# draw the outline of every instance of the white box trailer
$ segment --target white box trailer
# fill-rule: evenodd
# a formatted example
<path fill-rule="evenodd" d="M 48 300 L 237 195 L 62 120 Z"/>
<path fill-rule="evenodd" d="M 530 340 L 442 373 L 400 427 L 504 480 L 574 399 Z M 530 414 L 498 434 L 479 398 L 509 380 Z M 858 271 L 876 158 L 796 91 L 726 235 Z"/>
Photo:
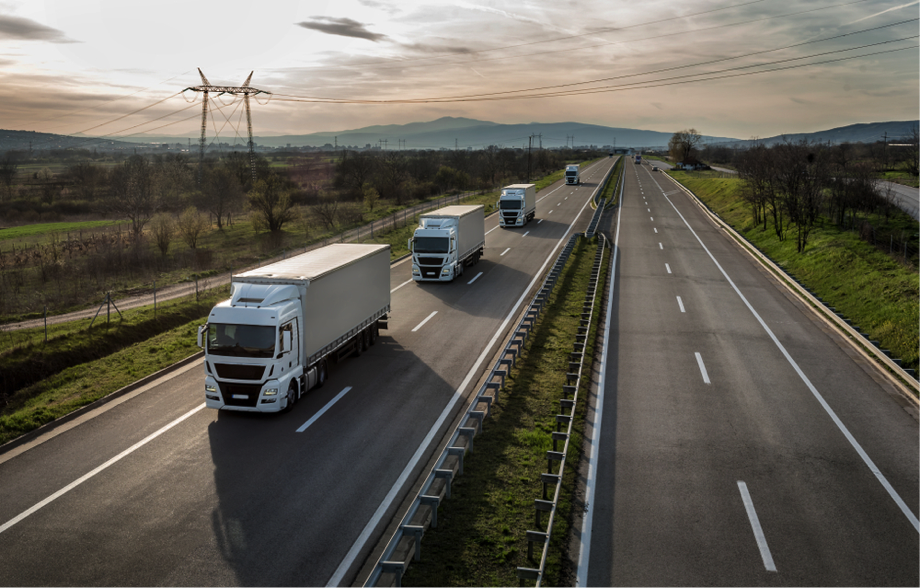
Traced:
<path fill-rule="evenodd" d="M 380 328 L 385 328 L 390 305 L 390 245 L 335 244 L 233 276 L 230 297 L 212 309 L 207 324 L 199 329 L 199 345 L 205 349 L 206 403 L 208 407 L 261 412 L 275 412 L 291 406 L 306 390 L 323 384 L 327 376 L 329 360 L 344 352 L 360 354 L 374 342 Z"/>
<path fill-rule="evenodd" d="M 535 217 L 536 209 L 536 191 L 535 184 L 514 184 L 502 188 L 499 200 L 496 206 L 500 211 L 499 218 L 499 223 L 501 227 L 524 226 Z"/>
<path fill-rule="evenodd" d="M 476 264 L 483 254 L 485 234 L 484 205 L 454 205 L 420 215 L 419 224 L 408 244 L 413 258 L 412 276 L 415 281 L 452 281 L 455 277 L 462 275 L 464 266 Z"/>

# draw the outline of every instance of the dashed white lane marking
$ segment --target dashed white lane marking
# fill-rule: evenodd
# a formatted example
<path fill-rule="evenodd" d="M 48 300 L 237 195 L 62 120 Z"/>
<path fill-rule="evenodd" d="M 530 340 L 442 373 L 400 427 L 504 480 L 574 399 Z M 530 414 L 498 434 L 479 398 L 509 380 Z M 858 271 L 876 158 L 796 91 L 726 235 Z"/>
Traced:
<path fill-rule="evenodd" d="M 660 241 L 659 243 L 659 247 L 662 251 L 663 249 L 663 245 Z"/>
<path fill-rule="evenodd" d="M 704 382 L 707 384 L 711 384 L 707 371 L 700 353 L 695 351 L 695 356 Z"/>
<path fill-rule="evenodd" d="M 668 275 L 672 273 L 671 269 L 668 263 L 665 264 Z"/>
<path fill-rule="evenodd" d="M 396 291 L 414 280 L 410 279 L 405 282 L 404 282 L 392 289 L 391 289 L 390 293 L 392 293 Z"/>
<path fill-rule="evenodd" d="M 656 234 L 658 233 L 657 228 L 653 228 L 653 229 Z"/>
<path fill-rule="evenodd" d="M 329 409 L 337 402 L 348 392 L 353 388 L 351 386 L 347 386 L 337 395 L 312 417 L 309 420 L 296 430 L 297 433 L 302 433 L 315 422 Z"/>
<path fill-rule="evenodd" d="M 649 218 L 651 219 L 649 220 L 654 221 L 654 218 L 652 217 Z"/>
<path fill-rule="evenodd" d="M 485 233 L 487 235 L 498 228 L 500 227 L 497 225 L 498 226 L 494 227 Z"/>
<path fill-rule="evenodd" d="M 430 315 L 420 322 L 416 327 L 412 329 L 412 332 L 416 332 L 432 318 L 439 312 L 437 311 L 433 311 Z"/>
<path fill-rule="evenodd" d="M 471 284 L 476 281 L 479 277 L 483 275 L 483 272 L 479 272 L 475 277 L 468 282 L 468 285 Z"/>
<path fill-rule="evenodd" d="M 680 296 L 676 296 L 677 300 L 681 313 L 685 313 L 685 309 Z"/>
<path fill-rule="evenodd" d="M 510 252 L 510 247 L 508 248 L 500 254 L 500 256 L 504 256 L 509 250 Z"/>
<path fill-rule="evenodd" d="M 553 212 L 552 208 L 549 212 L 549 214 L 552 214 Z"/>
<path fill-rule="evenodd" d="M 767 571 L 776 572 L 777 570 L 768 546 L 751 498 L 745 482 L 738 480 L 738 485 L 741 496 L 764 563 L 765 567 Z"/>
<path fill-rule="evenodd" d="M 541 224 L 539 223 L 543 222 L 544 219 L 539 219 L 537 222 L 537 224 Z"/>
<path fill-rule="evenodd" d="M 527 236 L 528 235 L 530 231 L 525 232 L 522 236 L 522 238 Z"/>

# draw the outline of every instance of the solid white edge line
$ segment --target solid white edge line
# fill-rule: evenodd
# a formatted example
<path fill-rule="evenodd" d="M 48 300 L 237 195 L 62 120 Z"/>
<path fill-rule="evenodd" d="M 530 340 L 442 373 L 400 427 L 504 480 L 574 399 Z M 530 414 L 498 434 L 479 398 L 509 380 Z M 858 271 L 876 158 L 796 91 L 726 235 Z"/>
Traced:
<path fill-rule="evenodd" d="M 918 533 L 920 533 L 920 522 L 901 498 L 861 446 L 856 440 L 823 397 L 814 386 L 762 318 L 744 296 L 697 234 L 667 195 L 663 194 L 706 252 L 742 301 L 765 331 L 800 378 L 839 429 L 873 474 L 879 481 Z"/>
<path fill-rule="evenodd" d="M 680 296 L 677 296 L 677 301 L 679 305 L 681 313 L 685 313 L 685 309 Z"/>
<path fill-rule="evenodd" d="M 415 280 L 411 279 L 410 279 L 405 282 L 402 283 L 394 288 L 390 291 L 391 294 L 406 285 Z"/>
<path fill-rule="evenodd" d="M 438 311 L 434 311 L 423 320 L 414 328 L 410 331 L 412 332 L 416 332 L 432 318 L 438 313 Z"/>
<path fill-rule="evenodd" d="M 296 431 L 298 434 L 303 432 L 316 421 L 348 392 L 353 388 L 351 386 L 347 386 L 312 417 L 300 427 Z"/>
<path fill-rule="evenodd" d="M 751 525 L 765 567 L 767 571 L 776 572 L 777 570 L 766 540 L 746 484 L 744 481 L 737 481 L 738 485 L 747 515 Z"/>
<path fill-rule="evenodd" d="M 479 277 L 483 275 L 483 272 L 479 272 L 475 277 L 468 282 L 468 285 L 474 283 Z"/>
<path fill-rule="evenodd" d="M 454 405 L 462 398 L 462 393 L 507 325 L 512 319 L 532 288 L 537 282 L 559 248 L 567 238 L 569 233 L 594 196 L 596 188 L 587 199 L 529 284 L 492 337 L 431 428 L 420 444 L 402 472 L 367 523 L 353 545 L 328 581 L 326 586 L 338 586 L 365 544 L 415 467 L 422 457 L 438 431 L 453 409 Z"/>
<path fill-rule="evenodd" d="M 508 248 L 500 254 L 500 256 L 504 256 L 511 248 L 510 247 Z"/>
<path fill-rule="evenodd" d="M 29 516 L 80 485 L 132 453 L 167 431 L 195 414 L 207 406 L 205 404 L 201 404 L 145 438 L 66 486 L 0 526 L 0 534 Z"/>
<path fill-rule="evenodd" d="M 703 379 L 706 384 L 711 384 L 707 371 L 700 353 L 695 351 L 695 356 Z"/>
<path fill-rule="evenodd" d="M 594 495 L 597 477 L 598 455 L 604 404 L 604 388 L 606 380 L 607 355 L 609 347 L 610 331 L 610 318 L 612 314 L 618 251 L 618 243 L 623 206 L 623 188 L 621 184 L 620 202 L 617 218 L 617 226 L 614 239 L 613 252 L 610 264 L 610 288 L 608 294 L 608 300 L 602 350 L 600 357 L 599 373 L 592 435 L 591 439 L 584 439 L 590 444 L 587 451 L 588 473 L 585 483 L 585 512 L 579 549 L 575 586 L 588 586 L 588 576 L 593 525 Z"/>

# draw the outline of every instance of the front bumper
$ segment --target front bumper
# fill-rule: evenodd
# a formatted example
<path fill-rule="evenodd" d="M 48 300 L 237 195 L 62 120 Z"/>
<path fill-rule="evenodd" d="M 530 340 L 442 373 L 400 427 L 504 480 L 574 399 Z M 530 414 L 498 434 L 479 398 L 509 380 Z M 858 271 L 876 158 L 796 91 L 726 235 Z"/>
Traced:
<path fill-rule="evenodd" d="M 279 412 L 285 408 L 287 402 L 286 395 L 288 382 L 283 383 L 277 380 L 270 380 L 262 384 L 240 384 L 228 382 L 219 382 L 209 375 L 205 382 L 206 407 L 209 408 L 248 412 L 272 413 Z M 275 394 L 267 393 L 272 390 L 276 390 Z"/>

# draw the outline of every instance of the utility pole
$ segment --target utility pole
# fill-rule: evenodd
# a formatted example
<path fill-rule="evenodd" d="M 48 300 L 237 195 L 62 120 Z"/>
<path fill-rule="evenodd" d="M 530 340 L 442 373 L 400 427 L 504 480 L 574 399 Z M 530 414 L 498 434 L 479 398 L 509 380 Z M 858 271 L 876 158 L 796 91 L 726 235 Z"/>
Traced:
<path fill-rule="evenodd" d="M 380 139 L 379 141 L 378 139 L 378 144 L 382 145 L 384 150 L 386 150 L 387 145 L 388 141 L 387 139 Z"/>
<path fill-rule="evenodd" d="M 455 151 L 459 150 L 458 149 L 458 140 L 459 139 L 455 138 Z"/>
<path fill-rule="evenodd" d="M 529 139 L 528 150 L 528 163 L 527 182 L 530 183 L 531 173 L 531 156 L 532 144 L 534 135 L 532 135 L 527 139 Z"/>

